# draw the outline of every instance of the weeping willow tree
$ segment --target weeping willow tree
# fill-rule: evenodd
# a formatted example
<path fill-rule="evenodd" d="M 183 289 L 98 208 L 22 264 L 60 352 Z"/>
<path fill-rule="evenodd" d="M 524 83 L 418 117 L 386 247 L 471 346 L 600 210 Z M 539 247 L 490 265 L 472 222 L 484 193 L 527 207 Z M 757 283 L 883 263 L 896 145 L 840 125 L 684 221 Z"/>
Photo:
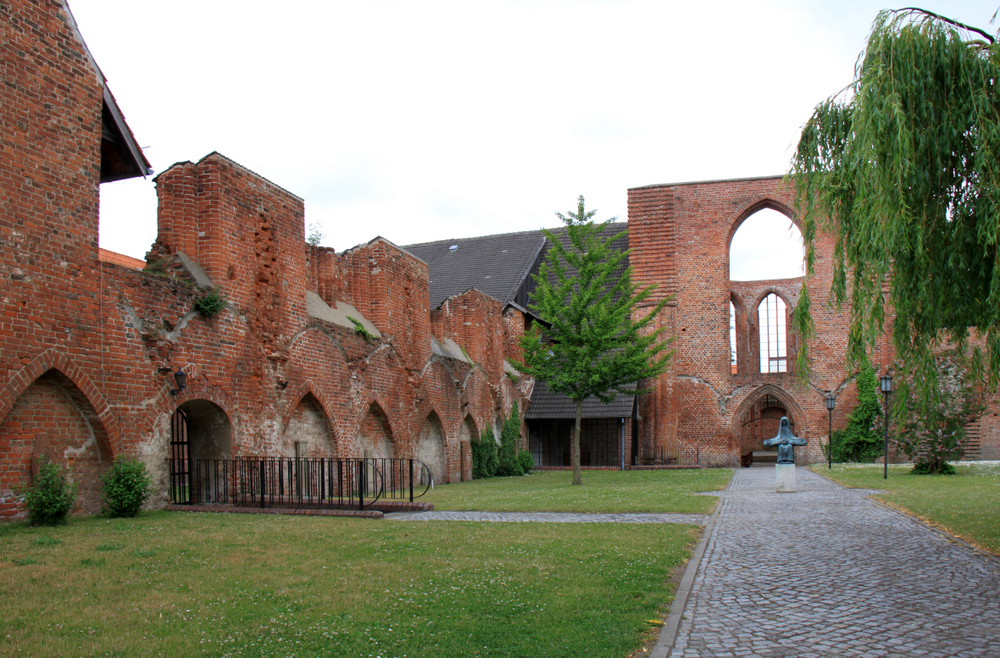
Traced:
<path fill-rule="evenodd" d="M 814 272 L 816 236 L 820 228 L 834 236 L 832 303 L 849 308 L 848 360 L 857 366 L 885 334 L 887 317 L 891 318 L 891 338 L 898 361 L 917 376 L 900 383 L 917 393 L 915 403 L 930 408 L 939 394 L 934 355 L 946 342 L 968 352 L 974 373 L 995 385 L 1000 373 L 1000 169 L 1000 50 L 988 33 L 926 11 L 912 8 L 879 13 L 849 87 L 817 106 L 801 135 L 792 166 L 806 249 L 807 276 Z M 804 285 L 792 321 L 804 338 L 813 335 L 808 292 Z M 796 362 L 804 376 L 809 368 L 804 339 Z"/>

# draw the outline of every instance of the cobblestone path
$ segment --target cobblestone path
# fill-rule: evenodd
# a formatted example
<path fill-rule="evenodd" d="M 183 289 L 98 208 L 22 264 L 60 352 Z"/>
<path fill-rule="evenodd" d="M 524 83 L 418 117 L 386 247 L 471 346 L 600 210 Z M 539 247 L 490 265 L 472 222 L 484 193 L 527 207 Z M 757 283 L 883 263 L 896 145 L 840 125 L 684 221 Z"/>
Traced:
<path fill-rule="evenodd" d="M 680 523 L 705 525 L 707 517 L 703 515 L 690 514 L 627 513 L 605 514 L 584 513 L 516 512 L 437 511 L 433 512 L 405 513 L 385 513 L 385 520 L 439 520 L 505 522 L 550 522 L 573 523 Z"/>
<path fill-rule="evenodd" d="M 931 530 L 917 522 L 866 499 L 869 492 L 842 488 L 802 468 L 797 469 L 797 492 L 775 494 L 772 468 L 737 469 L 729 487 L 719 494 L 721 499 L 672 647 L 658 645 L 652 654 L 676 657 L 842 657 L 919 656 L 923 657 L 1000 656 L 1000 560 L 978 553 Z"/>

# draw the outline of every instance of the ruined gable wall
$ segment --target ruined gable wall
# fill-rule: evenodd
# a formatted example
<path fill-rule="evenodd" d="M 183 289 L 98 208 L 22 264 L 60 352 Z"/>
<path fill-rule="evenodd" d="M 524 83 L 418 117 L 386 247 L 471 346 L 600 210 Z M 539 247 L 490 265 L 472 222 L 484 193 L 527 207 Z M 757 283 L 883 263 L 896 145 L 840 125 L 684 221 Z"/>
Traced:
<path fill-rule="evenodd" d="M 439 307 L 431 312 L 431 320 L 434 333 L 439 339 L 450 338 L 460 345 L 476 365 L 483 368 L 487 378 L 496 383 L 503 375 L 503 360 L 506 354 L 505 327 L 501 303 L 495 299 L 473 289 L 445 300 Z"/>
<path fill-rule="evenodd" d="M 353 305 L 385 335 L 390 337 L 406 368 L 419 372 L 430 357 L 429 285 L 427 264 L 381 238 L 344 252 L 341 261 L 344 299 Z"/>
<path fill-rule="evenodd" d="M 787 211 L 792 207 L 792 191 L 780 178 L 645 187 L 629 191 L 629 237 L 636 282 L 659 284 L 657 295 L 675 294 L 670 306 L 662 312 L 658 324 L 675 337 L 676 354 L 668 371 L 655 382 L 656 392 L 641 399 L 640 446 L 675 457 L 681 463 L 739 464 L 738 434 L 743 415 L 753 400 L 769 390 L 780 394 L 796 418 L 798 433 L 812 439 L 805 453 L 808 459 L 819 459 L 818 437 L 827 437 L 827 414 L 823 398 L 825 389 L 839 391 L 845 396 L 838 399 L 838 412 L 850 407 L 851 375 L 844 369 L 842 348 L 846 340 L 846 317 L 823 307 L 832 275 L 828 259 L 833 247 L 828 235 L 817 237 L 817 274 L 808 281 L 818 338 L 810 344 L 813 371 L 809 384 L 797 383 L 790 349 L 788 373 L 760 374 L 757 347 L 747 334 L 738 334 L 747 354 L 741 354 L 739 374 L 731 374 L 729 355 L 729 303 L 733 291 L 755 298 L 746 302 L 743 327 L 756 323 L 756 298 L 768 285 L 765 281 L 748 284 L 729 281 L 729 243 L 742 220 L 765 206 Z M 798 285 L 787 282 L 769 282 L 772 288 L 791 298 Z"/>

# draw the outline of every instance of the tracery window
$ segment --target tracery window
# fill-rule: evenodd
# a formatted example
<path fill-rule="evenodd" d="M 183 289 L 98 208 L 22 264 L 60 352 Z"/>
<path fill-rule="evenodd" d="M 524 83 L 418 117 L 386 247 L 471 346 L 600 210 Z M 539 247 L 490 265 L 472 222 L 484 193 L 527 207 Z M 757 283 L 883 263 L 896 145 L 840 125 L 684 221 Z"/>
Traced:
<path fill-rule="evenodd" d="M 758 307 L 758 316 L 760 367 L 761 373 L 780 373 L 787 372 L 786 306 L 783 300 L 772 292 L 764 298 Z"/>

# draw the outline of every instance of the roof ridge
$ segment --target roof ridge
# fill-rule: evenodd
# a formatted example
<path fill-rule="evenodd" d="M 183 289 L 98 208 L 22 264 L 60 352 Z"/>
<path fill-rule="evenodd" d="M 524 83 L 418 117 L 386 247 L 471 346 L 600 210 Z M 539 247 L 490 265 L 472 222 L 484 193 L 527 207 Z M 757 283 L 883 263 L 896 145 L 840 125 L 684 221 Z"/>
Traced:
<path fill-rule="evenodd" d="M 404 249 L 408 247 L 421 247 L 447 243 L 453 243 L 470 240 L 475 240 L 535 234 L 543 235 L 545 230 L 557 233 L 565 231 L 566 227 L 565 225 L 551 228 L 541 228 L 533 230 L 518 231 L 506 233 L 500 233 L 460 238 L 449 238 L 419 243 L 414 243 L 402 246 Z M 606 223 L 613 226 L 621 224 L 627 226 L 628 221 L 614 221 Z"/>

